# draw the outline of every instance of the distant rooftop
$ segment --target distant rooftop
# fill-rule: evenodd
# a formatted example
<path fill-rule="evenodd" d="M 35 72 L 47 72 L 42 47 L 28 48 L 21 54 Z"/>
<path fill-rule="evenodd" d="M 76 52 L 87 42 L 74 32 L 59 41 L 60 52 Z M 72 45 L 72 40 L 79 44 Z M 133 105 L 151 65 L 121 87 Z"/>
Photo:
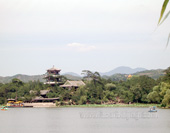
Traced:
<path fill-rule="evenodd" d="M 75 87 L 84 86 L 86 84 L 82 81 L 71 81 L 67 80 L 64 85 L 60 85 L 60 87 Z"/>
<path fill-rule="evenodd" d="M 40 94 L 43 95 L 45 95 L 51 91 L 49 90 L 40 90 Z"/>

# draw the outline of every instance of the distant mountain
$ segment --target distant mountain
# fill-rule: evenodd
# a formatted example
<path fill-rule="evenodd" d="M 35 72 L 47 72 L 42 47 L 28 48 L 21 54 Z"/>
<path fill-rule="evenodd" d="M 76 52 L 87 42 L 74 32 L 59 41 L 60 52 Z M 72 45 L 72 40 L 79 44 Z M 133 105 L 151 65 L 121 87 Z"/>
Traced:
<path fill-rule="evenodd" d="M 111 76 L 107 76 L 105 75 L 101 77 L 105 79 L 110 79 L 112 81 L 126 81 L 127 79 L 127 74 L 115 74 Z"/>
<path fill-rule="evenodd" d="M 163 69 L 159 69 L 155 70 L 147 70 L 139 72 L 134 73 L 133 72 L 132 77 L 135 76 L 141 76 L 145 75 L 152 78 L 156 80 L 157 79 L 162 76 L 166 74 L 165 73 Z M 103 75 L 105 76 L 101 76 L 106 79 L 111 79 L 113 81 L 123 81 L 127 80 L 127 78 L 129 74 L 114 74 L 110 76 Z"/>
<path fill-rule="evenodd" d="M 12 81 L 12 79 L 16 78 L 19 79 L 24 82 L 35 81 L 39 80 L 41 82 L 45 82 L 44 75 L 30 75 L 16 74 L 18 75 L 4 77 L 0 76 L 0 83 L 8 83 Z M 69 74 L 64 74 L 65 77 L 70 80 L 81 80 L 81 77 L 79 76 L 73 76 L 77 74 L 71 75 L 71 73 Z"/>
<path fill-rule="evenodd" d="M 163 69 L 158 69 L 154 70 L 148 70 L 135 73 L 134 74 L 134 75 L 143 76 L 141 75 L 146 75 L 154 79 L 157 79 L 161 76 L 165 75 L 165 73 Z"/>
<path fill-rule="evenodd" d="M 45 76 L 41 75 L 30 75 L 32 76 L 28 75 L 16 74 L 18 75 L 4 77 L 0 77 L 0 82 L 3 83 L 8 83 L 12 81 L 12 79 L 16 78 L 19 79 L 24 82 L 35 81 L 40 80 L 38 81 L 42 82 L 46 81 L 42 78 Z"/>
<path fill-rule="evenodd" d="M 144 68 L 137 68 L 133 69 L 129 67 L 125 67 L 121 66 L 123 67 L 119 67 L 111 71 L 105 73 L 101 73 L 102 77 L 106 79 L 112 79 L 110 80 L 115 81 L 126 80 L 128 75 L 130 74 L 138 76 L 146 75 L 154 79 L 158 79 L 161 76 L 165 74 L 163 69 L 151 70 L 147 70 Z M 17 78 L 24 82 L 35 81 L 39 80 L 41 82 L 45 82 L 44 78 L 43 80 L 44 75 L 26 75 L 18 74 L 13 76 L 1 77 L 0 75 L 0 83 L 7 83 L 11 82 L 13 78 Z M 63 75 L 68 79 L 71 80 L 81 80 L 82 78 L 81 76 L 77 74 L 72 72 L 68 72 L 68 73 L 60 74 Z"/>
<path fill-rule="evenodd" d="M 65 77 L 69 80 L 81 80 L 82 78 L 83 77 L 77 76 L 76 76 L 69 74 L 64 74 Z"/>
<path fill-rule="evenodd" d="M 123 66 L 120 67 L 118 67 L 108 72 L 102 73 L 100 74 L 103 75 L 110 76 L 116 74 L 132 74 L 138 72 L 148 70 L 144 68 L 137 68 L 133 69 L 129 67 Z"/>
<path fill-rule="evenodd" d="M 70 75 L 78 77 L 82 77 L 76 73 L 72 72 L 67 72 L 62 74 L 63 75 Z"/>

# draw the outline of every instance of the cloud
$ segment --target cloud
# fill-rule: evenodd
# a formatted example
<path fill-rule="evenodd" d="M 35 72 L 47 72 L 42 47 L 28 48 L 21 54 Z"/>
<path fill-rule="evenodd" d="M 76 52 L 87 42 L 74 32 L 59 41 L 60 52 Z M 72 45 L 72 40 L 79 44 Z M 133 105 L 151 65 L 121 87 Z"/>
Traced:
<path fill-rule="evenodd" d="M 69 43 L 71 44 L 67 44 L 67 46 L 72 47 L 83 47 L 85 45 L 78 43 Z"/>
<path fill-rule="evenodd" d="M 66 45 L 71 48 L 80 52 L 86 52 L 91 51 L 96 49 L 96 47 L 92 45 L 87 45 L 79 43 L 71 43 Z"/>

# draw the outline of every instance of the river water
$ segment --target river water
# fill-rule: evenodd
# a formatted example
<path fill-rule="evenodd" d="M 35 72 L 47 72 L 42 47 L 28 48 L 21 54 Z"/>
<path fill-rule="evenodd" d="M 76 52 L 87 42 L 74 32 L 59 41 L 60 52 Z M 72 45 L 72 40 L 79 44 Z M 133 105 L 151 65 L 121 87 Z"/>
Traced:
<path fill-rule="evenodd" d="M 70 108 L 18 108 L 8 109 L 8 111 L 0 111 L 0 133 L 170 133 L 170 110 L 166 109 L 158 109 L 158 113 L 149 113 L 147 108 L 111 107 L 113 108 L 78 108 L 74 107 L 74 108 L 68 107 Z"/>

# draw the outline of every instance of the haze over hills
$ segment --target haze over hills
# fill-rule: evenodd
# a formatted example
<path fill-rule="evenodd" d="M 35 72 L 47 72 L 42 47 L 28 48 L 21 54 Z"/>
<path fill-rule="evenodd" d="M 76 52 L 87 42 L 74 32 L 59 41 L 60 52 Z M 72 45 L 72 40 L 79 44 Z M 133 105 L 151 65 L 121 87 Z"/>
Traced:
<path fill-rule="evenodd" d="M 108 72 L 102 73 L 100 73 L 103 78 L 110 79 L 114 81 L 125 80 L 126 80 L 128 74 L 131 74 L 139 76 L 144 75 L 146 75 L 152 78 L 156 79 L 163 75 L 164 75 L 163 69 L 152 70 L 148 70 L 144 68 L 137 68 L 133 69 L 129 67 L 121 66 L 122 67 L 118 67 Z M 11 82 L 13 78 L 17 78 L 23 81 L 24 82 L 35 81 L 39 80 L 41 82 L 45 82 L 44 78 L 43 80 L 44 75 L 30 75 L 16 74 L 18 75 L 4 77 L 0 77 L 0 83 L 6 83 Z M 73 72 L 67 72 L 67 73 L 60 74 L 63 75 L 68 79 L 71 80 L 81 80 L 82 78 L 81 76 Z"/>
<path fill-rule="evenodd" d="M 35 81 L 40 80 L 38 81 L 42 82 L 46 81 L 42 78 L 45 76 L 41 75 L 30 75 L 16 74 L 18 75 L 4 77 L 0 77 L 0 83 L 8 83 L 12 81 L 12 79 L 16 78 L 19 79 L 24 82 Z"/>
<path fill-rule="evenodd" d="M 103 75 L 110 76 L 116 74 L 132 74 L 138 72 L 144 71 L 148 69 L 142 68 L 137 68 L 133 69 L 129 67 L 123 66 L 119 66 L 121 67 L 118 67 L 108 72 L 102 73 L 100 74 Z"/>
<path fill-rule="evenodd" d="M 61 73 L 61 75 L 70 75 L 78 77 L 82 77 L 78 74 L 73 72 L 68 72 L 64 73 Z"/>

